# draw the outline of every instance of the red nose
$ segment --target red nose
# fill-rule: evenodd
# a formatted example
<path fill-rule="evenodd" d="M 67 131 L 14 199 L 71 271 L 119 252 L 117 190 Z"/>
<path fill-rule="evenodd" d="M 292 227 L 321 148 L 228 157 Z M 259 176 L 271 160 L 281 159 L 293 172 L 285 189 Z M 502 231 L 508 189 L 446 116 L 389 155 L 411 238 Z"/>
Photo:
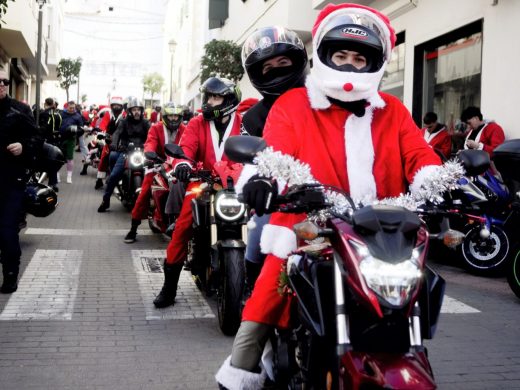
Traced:
<path fill-rule="evenodd" d="M 353 90 L 354 88 L 352 84 L 353 83 L 346 83 L 345 85 L 344 83 L 343 89 L 347 92 L 349 92 Z"/>

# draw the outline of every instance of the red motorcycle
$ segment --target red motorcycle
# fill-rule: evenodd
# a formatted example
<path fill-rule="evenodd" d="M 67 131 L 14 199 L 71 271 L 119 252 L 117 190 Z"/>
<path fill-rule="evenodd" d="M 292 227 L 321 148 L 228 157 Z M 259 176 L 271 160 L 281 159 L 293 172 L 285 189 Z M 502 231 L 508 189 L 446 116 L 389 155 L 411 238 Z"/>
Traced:
<path fill-rule="evenodd" d="M 266 369 L 279 388 L 300 389 L 436 389 L 423 338 L 433 338 L 442 302 L 445 284 L 444 280 L 426 265 L 429 235 L 423 222 L 417 214 L 402 207 L 383 205 L 357 207 L 347 194 L 336 188 L 314 182 L 290 187 L 287 192 L 276 199 L 276 210 L 287 213 L 307 213 L 307 220 L 292 227 L 301 245 L 287 258 L 287 285 L 295 296 L 291 330 L 275 330 L 271 338 L 272 366 Z M 226 154 L 236 162 L 251 163 L 258 152 L 265 147 L 264 141 L 250 137 L 232 137 L 226 143 Z"/>

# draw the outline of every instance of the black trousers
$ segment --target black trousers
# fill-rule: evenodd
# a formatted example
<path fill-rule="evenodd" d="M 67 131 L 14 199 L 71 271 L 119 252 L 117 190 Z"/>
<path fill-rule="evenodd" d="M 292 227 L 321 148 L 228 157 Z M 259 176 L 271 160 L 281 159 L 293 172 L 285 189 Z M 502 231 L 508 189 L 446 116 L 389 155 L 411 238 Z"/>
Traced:
<path fill-rule="evenodd" d="M 20 216 L 23 211 L 23 202 L 25 189 L 17 184 L 5 184 L 0 193 L 0 261 L 3 265 L 4 272 L 14 271 L 18 271 L 20 262 L 21 252 L 18 229 Z"/>

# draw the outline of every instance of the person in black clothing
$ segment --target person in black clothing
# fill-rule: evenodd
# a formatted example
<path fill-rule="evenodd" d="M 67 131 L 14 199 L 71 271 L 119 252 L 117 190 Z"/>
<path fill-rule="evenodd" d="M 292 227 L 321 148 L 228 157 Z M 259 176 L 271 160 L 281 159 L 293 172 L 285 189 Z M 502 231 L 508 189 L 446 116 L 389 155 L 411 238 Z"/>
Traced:
<path fill-rule="evenodd" d="M 15 100 L 8 96 L 9 79 L 6 71 L 0 70 L 0 165 L 2 169 L 2 189 L 0 193 L 0 260 L 2 264 L 3 278 L 3 283 L 0 288 L 0 292 L 8 294 L 17 290 L 17 285 L 21 252 L 18 230 L 19 218 L 23 211 L 23 204 L 26 176 L 26 170 L 35 159 L 43 144 L 43 139 L 35 122 L 30 107 Z"/>
<path fill-rule="evenodd" d="M 55 102 L 53 98 L 49 97 L 44 101 L 44 110 L 40 113 L 39 122 L 40 131 L 42 132 L 46 142 L 59 147 L 60 145 L 60 135 L 59 130 L 62 123 L 62 118 L 59 112 L 59 110 L 55 109 Z M 46 173 L 49 177 L 48 184 L 54 191 L 58 192 L 57 179 L 57 171 L 50 171 Z"/>
<path fill-rule="evenodd" d="M 140 101 L 136 98 L 132 98 L 128 103 L 127 114 L 126 118 L 120 122 L 115 132 L 112 137 L 111 150 L 110 157 L 111 173 L 107 183 L 102 202 L 98 208 L 98 212 L 105 212 L 110 206 L 110 197 L 117 184 L 121 179 L 124 173 L 125 159 L 125 154 L 128 150 L 129 143 L 133 143 L 135 147 L 143 148 L 151 124 L 144 117 L 144 107 Z"/>
<path fill-rule="evenodd" d="M 252 33 L 246 40 L 242 49 L 242 62 L 253 86 L 262 94 L 263 98 L 246 112 L 243 116 L 241 134 L 262 137 L 264 127 L 269 111 L 279 96 L 290 89 L 304 86 L 306 72 L 307 54 L 303 43 L 296 33 L 283 27 L 273 26 L 259 29 Z M 270 215 L 266 214 L 260 217 L 256 215 L 252 217 L 256 227 L 248 231 L 248 243 L 245 256 L 246 274 L 246 298 L 250 294 L 261 269 L 264 257 L 260 251 L 260 239 L 263 226 L 268 223 Z"/>

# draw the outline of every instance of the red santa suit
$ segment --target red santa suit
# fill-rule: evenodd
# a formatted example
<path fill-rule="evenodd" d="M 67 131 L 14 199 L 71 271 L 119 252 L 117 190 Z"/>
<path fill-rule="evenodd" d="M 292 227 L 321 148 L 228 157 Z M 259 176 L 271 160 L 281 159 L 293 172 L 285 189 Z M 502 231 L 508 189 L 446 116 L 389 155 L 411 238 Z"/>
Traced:
<path fill-rule="evenodd" d="M 170 143 L 178 144 L 186 127 L 181 123 L 178 130 L 173 134 L 169 132 L 165 125 L 161 122 L 153 125 L 149 131 L 144 146 L 144 152 L 155 152 L 164 160 L 166 160 L 165 148 L 165 144 Z M 141 187 L 141 190 L 131 213 L 132 219 L 137 220 L 146 219 L 148 212 L 149 200 L 151 192 L 151 188 L 155 172 L 151 171 L 146 173 Z"/>
<path fill-rule="evenodd" d="M 202 162 L 204 169 L 212 170 L 214 165 L 218 161 L 228 161 L 227 157 L 224 153 L 224 146 L 225 142 L 228 137 L 240 134 L 241 119 L 240 115 L 233 113 L 230 117 L 227 128 L 220 144 L 218 141 L 219 136 L 213 121 L 205 121 L 202 115 L 193 118 L 189 123 L 180 141 L 180 144 L 186 156 L 196 161 Z M 184 261 L 187 255 L 188 246 L 188 242 L 192 234 L 192 222 L 191 200 L 196 196 L 192 191 L 193 187 L 199 185 L 196 183 L 190 183 L 187 188 L 180 214 L 176 222 L 175 229 L 170 242 L 167 248 L 167 253 L 166 264 L 173 264 Z M 187 162 L 181 161 L 176 164 L 184 164 Z"/>
<path fill-rule="evenodd" d="M 116 119 L 111 111 L 104 114 L 99 123 L 98 128 L 103 132 L 111 136 L 115 131 L 120 121 L 125 118 L 126 114 L 123 111 Z M 109 168 L 109 161 L 110 147 L 107 143 L 103 148 L 99 163 L 98 168 L 97 178 L 104 179 Z"/>
<path fill-rule="evenodd" d="M 441 161 L 424 140 L 408 111 L 396 97 L 376 91 L 385 70 L 385 65 L 375 72 L 361 72 L 339 71 L 329 66 L 315 55 L 313 67 L 307 79 L 305 88 L 292 89 L 281 96 L 271 109 L 264 128 L 263 136 L 268 145 L 309 165 L 314 178 L 322 183 L 342 188 L 356 200 L 365 203 L 381 198 L 397 196 L 406 191 L 408 185 L 412 191 L 417 190 L 426 177 L 436 170 Z M 304 215 L 273 213 L 269 224 L 264 227 L 261 238 L 261 249 L 267 256 L 250 298 L 246 303 L 242 316 L 242 321 L 250 321 L 283 327 L 289 326 L 291 295 L 282 295 L 278 292 L 280 271 L 285 267 L 286 258 L 297 246 L 297 241 L 291 227 L 304 219 Z M 341 4 L 328 6 L 321 11 L 313 28 L 313 51 L 317 54 L 323 30 L 335 22 L 339 26 L 342 22 L 341 15 L 350 13 L 353 8 L 360 15 L 367 15 L 385 34 L 385 60 L 389 60 L 396 37 L 387 18 L 376 11 L 360 5 Z M 366 101 L 364 114 L 359 117 L 339 106 L 332 105 L 328 97 L 344 102 Z M 254 172 L 254 166 L 246 166 L 237 185 L 237 192 Z"/>
<path fill-rule="evenodd" d="M 445 126 L 440 124 L 437 124 L 435 131 L 430 133 L 426 127 L 421 130 L 425 140 L 432 148 L 432 149 L 440 151 L 444 156 L 444 157 L 449 158 L 451 154 L 451 137 L 448 132 Z"/>
<path fill-rule="evenodd" d="M 154 110 L 151 114 L 150 117 L 150 122 L 153 124 L 161 121 L 162 120 L 162 116 L 160 112 Z"/>
<path fill-rule="evenodd" d="M 494 149 L 499 145 L 504 142 L 505 138 L 504 132 L 501 126 L 494 122 L 487 122 L 480 130 L 476 129 L 470 130 L 467 134 L 465 141 L 464 148 L 468 149 L 466 142 L 468 139 L 472 139 L 476 141 L 479 145 L 478 149 L 483 150 L 487 152 L 491 155 Z M 472 133 L 477 132 L 476 136 Z"/>

